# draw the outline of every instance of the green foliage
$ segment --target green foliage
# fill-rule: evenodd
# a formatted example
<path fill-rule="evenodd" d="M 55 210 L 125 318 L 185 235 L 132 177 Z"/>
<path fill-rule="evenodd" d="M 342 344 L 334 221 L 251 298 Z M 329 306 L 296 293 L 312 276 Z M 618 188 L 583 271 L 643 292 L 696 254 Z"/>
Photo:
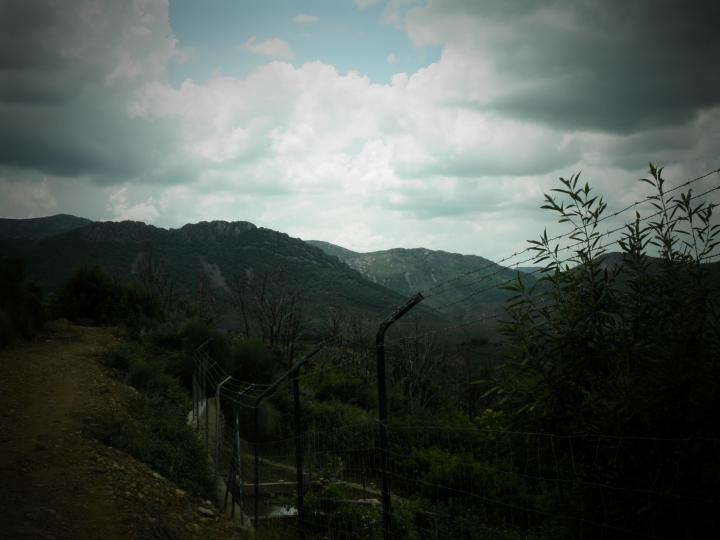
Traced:
<path fill-rule="evenodd" d="M 139 393 L 128 398 L 120 408 L 107 415 L 99 415 L 90 419 L 87 428 L 90 434 L 107 444 L 122 449 L 140 460 L 145 462 L 184 489 L 204 498 L 212 498 L 214 481 L 204 450 L 192 430 L 186 423 L 186 415 L 191 406 L 188 395 L 182 390 L 178 374 L 182 372 L 186 355 L 180 351 L 164 349 L 151 340 L 135 341 L 127 339 L 105 350 L 102 361 L 115 372 L 116 377 L 138 389 Z"/>
<path fill-rule="evenodd" d="M 261 340 L 254 338 L 242 338 L 235 340 L 232 344 L 232 364 L 229 372 L 239 379 L 256 383 L 267 384 L 274 382 L 281 367 L 278 360 Z"/>
<path fill-rule="evenodd" d="M 331 371 L 321 374 L 313 386 L 316 398 L 322 401 L 336 401 L 359 407 L 366 410 L 371 410 L 376 406 L 377 395 L 375 385 L 375 377 L 371 377 L 361 369 L 347 369 L 338 371 Z"/>
<path fill-rule="evenodd" d="M 136 330 L 149 319 L 158 318 L 161 314 L 160 306 L 155 296 L 134 284 L 124 284 L 115 280 L 97 265 L 78 268 L 58 292 L 53 309 L 54 315 L 67 318 L 73 321 L 94 324 L 113 324 L 123 321 Z"/>
<path fill-rule="evenodd" d="M 114 369 L 117 377 L 145 393 L 152 395 L 158 395 L 189 408 L 188 399 L 182 391 L 177 378 L 173 374 L 182 358 L 178 355 L 167 351 L 150 350 L 144 347 L 139 343 L 123 342 L 108 348 L 103 354 L 103 360 L 106 365 Z"/>
<path fill-rule="evenodd" d="M 526 521 L 522 512 L 515 512 L 514 509 L 534 508 L 536 504 L 534 497 L 524 479 L 518 474 L 510 470 L 504 470 L 487 462 L 478 461 L 471 455 L 459 452 L 451 452 L 437 448 L 416 448 L 410 457 L 399 464 L 404 476 L 412 481 L 412 486 L 421 485 L 421 491 L 412 494 L 429 500 L 433 505 L 444 505 L 462 500 L 462 504 L 467 507 L 474 507 L 482 514 L 483 522 L 490 523 Z"/>
<path fill-rule="evenodd" d="M 40 289 L 26 279 L 24 262 L 20 259 L 5 259 L 0 262 L 0 348 L 10 344 L 18 337 L 27 338 L 33 336 L 42 325 L 43 319 L 42 303 Z"/>
<path fill-rule="evenodd" d="M 149 465 L 182 488 L 195 495 L 204 498 L 212 498 L 214 491 L 214 480 L 204 450 L 192 431 L 185 423 L 185 409 L 180 405 L 160 396 L 141 394 L 130 398 L 118 409 L 109 414 L 90 418 L 85 427 L 87 433 L 106 444 L 124 451 Z"/>
<path fill-rule="evenodd" d="M 366 505 L 350 504 L 346 503 L 352 497 L 337 485 L 329 484 L 307 495 L 305 499 L 305 508 L 312 524 L 313 532 L 320 534 L 330 531 L 331 537 L 338 540 L 356 538 L 378 539 L 382 538 L 382 522 L 381 513 L 377 507 Z"/>
<path fill-rule="evenodd" d="M 73 321 L 86 321 L 101 324 L 109 324 L 117 321 L 121 315 L 121 308 L 122 292 L 120 286 L 98 266 L 78 268 L 57 294 L 57 305 L 58 315 L 63 316 Z"/>
<path fill-rule="evenodd" d="M 713 205 L 693 199 L 691 190 L 673 196 L 666 188 L 662 170 L 650 165 L 650 178 L 642 180 L 656 189 L 650 201 L 655 211 L 648 219 L 637 216 L 626 227 L 620 243 L 622 257 L 608 256 L 599 227 L 606 205 L 578 175 L 561 180 L 560 199 L 547 194 L 544 207 L 558 214 L 558 222 L 571 224 L 570 245 L 564 247 L 544 234 L 530 244 L 538 263 L 545 263 L 546 277 L 530 290 L 520 280 L 510 288 L 515 294 L 508 307 L 509 319 L 503 326 L 513 345 L 512 359 L 501 372 L 495 392 L 497 408 L 509 429 L 572 435 L 608 434 L 617 437 L 686 438 L 717 436 L 720 407 L 716 394 L 720 384 L 720 331 L 717 314 L 717 292 L 709 286 L 701 262 L 717 247 L 720 226 L 711 224 Z M 680 451 L 671 445 L 649 445 L 636 440 L 614 459 L 598 458 L 598 446 L 581 442 L 558 449 L 560 462 L 572 460 L 573 476 L 580 470 L 588 482 L 600 483 L 612 479 L 618 489 L 609 511 L 616 526 L 663 534 L 699 534 L 702 528 L 693 517 L 692 505 L 665 498 L 651 502 L 631 492 L 651 489 L 669 493 L 692 493 L 694 497 L 712 497 L 707 478 L 720 479 L 718 468 L 697 463 L 709 457 L 701 450 Z M 606 494 L 594 487 L 580 487 L 571 499 L 570 512 L 586 512 L 596 508 Z M 638 465 L 644 461 L 658 464 L 653 469 Z M 659 258 L 649 257 L 648 249 L 655 250 Z M 609 519 L 607 515 L 597 515 L 598 522 Z"/>
<path fill-rule="evenodd" d="M 207 322 L 193 318 L 187 318 L 178 313 L 173 315 L 155 323 L 147 326 L 141 338 L 148 348 L 165 359 L 165 368 L 172 375 L 180 380 L 186 389 L 190 389 L 193 370 L 193 354 L 200 346 L 204 346 L 212 358 L 227 370 L 232 364 L 232 353 L 229 338 Z"/>

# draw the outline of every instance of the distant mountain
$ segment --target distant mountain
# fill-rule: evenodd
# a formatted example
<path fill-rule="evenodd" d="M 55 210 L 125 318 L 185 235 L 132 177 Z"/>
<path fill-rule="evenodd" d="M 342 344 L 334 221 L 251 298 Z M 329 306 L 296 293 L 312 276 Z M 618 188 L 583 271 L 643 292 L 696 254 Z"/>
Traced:
<path fill-rule="evenodd" d="M 542 270 L 542 267 L 538 266 L 520 266 L 516 267 L 513 267 L 518 271 L 528 274 L 540 274 Z"/>
<path fill-rule="evenodd" d="M 281 276 L 286 287 L 300 293 L 305 318 L 311 327 L 318 329 L 326 323 L 331 309 L 339 309 L 366 319 L 376 320 L 391 313 L 394 308 L 405 301 L 405 296 L 367 279 L 336 258 L 300 240 L 270 229 L 259 228 L 251 223 L 218 221 L 189 224 L 177 229 L 164 229 L 138 222 L 88 222 L 84 225 L 58 234 L 51 235 L 2 238 L 0 227 L 0 255 L 26 258 L 29 275 L 47 291 L 56 290 L 79 265 L 99 264 L 117 278 L 130 279 L 137 276 L 150 254 L 181 294 L 197 297 L 201 286 L 216 299 L 215 307 L 224 314 L 224 320 L 232 320 L 227 300 L 236 277 L 257 282 L 265 275 Z M 429 320 L 438 320 L 437 315 L 424 305 L 415 310 Z M 15 231 L 33 229 L 14 223 Z"/>
<path fill-rule="evenodd" d="M 0 237 L 19 240 L 24 239 L 35 240 L 52 236 L 73 230 L 90 224 L 92 221 L 87 219 L 65 214 L 59 214 L 57 215 L 37 218 L 21 219 L 14 219 L 0 218 Z"/>
<path fill-rule="evenodd" d="M 409 295 L 419 291 L 429 291 L 427 304 L 447 312 L 461 311 L 479 317 L 488 314 L 502 312 L 502 306 L 510 294 L 498 287 L 518 278 L 518 271 L 503 267 L 483 257 L 438 251 L 421 248 L 411 249 L 399 248 L 367 253 L 358 253 L 327 242 L 311 240 L 307 242 L 338 258 L 370 280 L 404 295 Z M 529 284 L 535 281 L 531 275 L 521 275 Z"/>

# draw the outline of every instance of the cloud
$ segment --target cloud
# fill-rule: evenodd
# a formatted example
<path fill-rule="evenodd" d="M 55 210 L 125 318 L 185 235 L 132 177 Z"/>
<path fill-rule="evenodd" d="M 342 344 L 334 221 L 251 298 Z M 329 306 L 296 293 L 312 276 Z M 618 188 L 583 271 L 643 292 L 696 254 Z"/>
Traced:
<path fill-rule="evenodd" d="M 36 170 L 52 176 L 86 176 L 99 183 L 138 179 L 141 175 L 145 181 L 162 181 L 168 165 L 163 156 L 171 154 L 178 141 L 172 122 L 157 122 L 151 126 L 130 118 L 125 109 L 137 88 L 151 81 L 164 80 L 167 64 L 184 58 L 170 29 L 166 2 L 159 0 L 132 3 L 67 1 L 60 4 L 29 0 L 21 3 L 3 1 L 1 5 L 0 32 L 0 164 L 26 170 Z"/>
<path fill-rule="evenodd" d="M 396 56 L 395 53 L 389 53 L 386 59 L 388 64 L 392 65 L 395 64 L 396 60 Z"/>
<path fill-rule="evenodd" d="M 112 213 L 112 221 L 121 221 L 125 220 L 140 221 L 153 224 L 160 214 L 152 198 L 147 201 L 140 202 L 133 205 L 129 204 L 127 200 L 127 187 L 122 187 L 110 195 L 107 204 L 107 210 Z"/>
<path fill-rule="evenodd" d="M 251 53 L 270 58 L 280 60 L 284 60 L 288 61 L 293 59 L 294 55 L 293 51 L 289 47 L 288 43 L 278 38 L 275 38 L 260 42 L 257 41 L 256 36 L 253 36 L 244 43 L 243 48 Z"/>
<path fill-rule="evenodd" d="M 302 14 L 298 14 L 293 17 L 293 21 L 297 24 L 303 25 L 307 25 L 316 23 L 320 20 L 318 16 Z"/>
<path fill-rule="evenodd" d="M 377 4 L 381 0 L 356 0 L 356 4 L 359 9 L 363 10 L 373 5 Z"/>
<path fill-rule="evenodd" d="M 243 76 L 220 75 L 170 84 L 164 75 L 168 65 L 184 57 L 168 23 L 166 2 L 142 4 L 68 2 L 68 11 L 34 2 L 10 4 L 0 22 L 22 48 L 0 48 L 0 210 L 18 216 L 65 208 L 87 208 L 86 216 L 153 221 L 166 227 L 206 219 L 243 219 L 306 238 L 325 239 L 363 250 L 416 245 L 493 256 L 516 250 L 546 224 L 547 216 L 537 208 L 557 177 L 581 170 L 609 198 L 613 209 L 643 195 L 636 186 L 648 159 L 671 164 L 673 179 L 684 179 L 714 167 L 720 145 L 720 108 L 700 85 L 681 83 L 674 72 L 661 77 L 619 54 L 638 43 L 617 14 L 606 15 L 603 2 L 555 3 L 538 8 L 532 3 L 446 1 L 408 9 L 408 2 L 394 2 L 393 19 L 419 47 L 436 43 L 443 48 L 438 60 L 412 73 L 397 73 L 383 85 L 358 72 L 343 73 L 322 61 L 292 65 L 290 45 L 281 40 L 247 40 L 246 49 L 264 57 L 264 62 Z M 665 55 L 673 67 L 676 55 L 662 39 L 651 40 L 646 30 L 636 30 L 653 44 L 637 54 L 645 60 Z M 685 44 L 679 48 L 693 61 L 679 70 L 689 77 L 697 65 L 714 66 L 706 49 L 698 45 L 693 56 Z M 630 99 L 640 89 L 653 91 L 640 106 Z M 714 89 L 716 74 L 706 69 L 706 83 Z M 647 64 L 662 73 L 660 60 Z M 597 22 L 586 13 L 594 6 Z M 649 90 L 646 77 L 658 87 Z"/>
<path fill-rule="evenodd" d="M 44 216 L 53 211 L 57 208 L 57 202 L 47 178 L 43 178 L 40 182 L 34 182 L 30 180 L 13 180 L 5 178 L 0 178 L 0 192 L 2 196 L 0 200 L 0 212 L 3 217 L 24 218 Z"/>
<path fill-rule="evenodd" d="M 462 94 L 458 105 L 496 111 L 507 116 L 569 129 L 584 129 L 625 133 L 654 128 L 668 123 L 681 124 L 690 120 L 701 110 L 720 104 L 720 71 L 709 69 L 720 55 L 720 36 L 715 30 L 715 21 L 720 20 L 720 4 L 712 0 L 700 0 L 691 6 L 669 0 L 640 0 L 629 3 L 620 0 L 546 3 L 493 1 L 479 2 L 454 0 L 446 2 L 433 2 L 409 11 L 403 23 L 415 45 L 442 44 L 446 51 L 454 49 L 469 67 L 475 60 L 486 73 L 486 86 L 476 93 L 459 79 Z"/>

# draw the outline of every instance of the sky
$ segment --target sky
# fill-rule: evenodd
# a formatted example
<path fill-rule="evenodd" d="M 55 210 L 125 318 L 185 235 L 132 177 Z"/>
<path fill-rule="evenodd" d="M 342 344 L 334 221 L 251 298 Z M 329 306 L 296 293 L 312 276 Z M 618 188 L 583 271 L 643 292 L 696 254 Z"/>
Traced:
<path fill-rule="evenodd" d="M 244 220 L 301 238 L 325 240 L 358 251 L 421 247 L 499 258 L 523 248 L 547 226 L 549 233 L 563 230 L 541 206 L 544 193 L 557 185 L 557 179 L 580 171 L 613 211 L 647 195 L 647 186 L 639 182 L 650 162 L 664 166 L 671 186 L 720 166 L 720 3 L 715 0 L 437 0 L 328 0 L 324 1 L 164 0 L 0 0 L 0 217 L 22 218 L 67 213 L 98 220 L 137 220 L 167 228 L 204 220 Z M 719 184 L 716 174 L 698 184 L 698 191 Z"/>

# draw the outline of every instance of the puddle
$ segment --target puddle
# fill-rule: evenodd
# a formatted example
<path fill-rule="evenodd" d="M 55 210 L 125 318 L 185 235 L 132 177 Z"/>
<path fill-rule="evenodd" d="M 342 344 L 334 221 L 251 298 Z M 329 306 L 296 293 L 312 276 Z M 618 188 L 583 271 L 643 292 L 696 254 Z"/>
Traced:
<path fill-rule="evenodd" d="M 297 516 L 297 510 L 294 506 L 290 505 L 271 505 L 268 514 L 271 517 L 280 517 Z"/>

